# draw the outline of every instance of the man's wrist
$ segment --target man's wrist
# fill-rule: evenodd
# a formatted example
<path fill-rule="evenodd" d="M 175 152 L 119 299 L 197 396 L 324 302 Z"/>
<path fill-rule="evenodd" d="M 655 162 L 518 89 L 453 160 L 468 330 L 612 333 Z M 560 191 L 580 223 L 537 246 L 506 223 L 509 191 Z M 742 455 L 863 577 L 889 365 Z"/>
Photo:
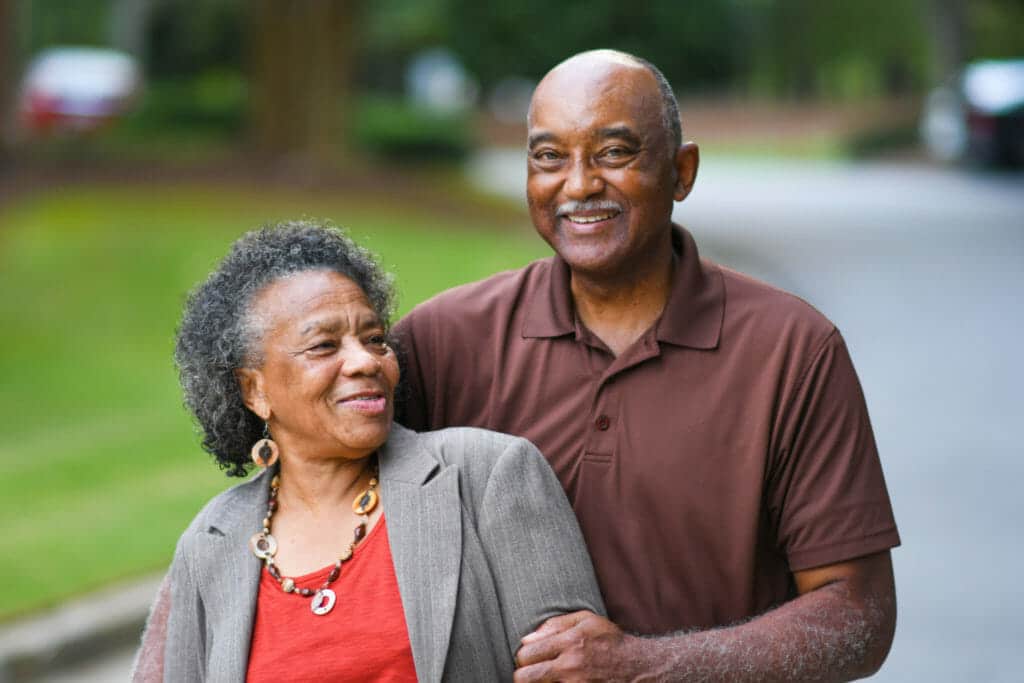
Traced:
<path fill-rule="evenodd" d="M 628 674 L 628 681 L 641 681 L 652 683 L 679 681 L 678 657 L 684 643 L 685 635 L 679 634 L 648 636 L 626 634 L 621 644 L 622 650 L 621 654 L 624 672 Z"/>

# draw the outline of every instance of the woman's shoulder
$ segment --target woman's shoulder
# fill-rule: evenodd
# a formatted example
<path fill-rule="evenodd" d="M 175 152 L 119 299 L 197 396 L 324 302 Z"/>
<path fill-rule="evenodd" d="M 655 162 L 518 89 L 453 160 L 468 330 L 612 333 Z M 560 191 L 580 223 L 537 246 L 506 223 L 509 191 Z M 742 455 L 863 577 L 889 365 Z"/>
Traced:
<path fill-rule="evenodd" d="M 524 458 L 528 460 L 543 459 L 539 452 L 533 444 L 524 438 L 503 433 L 475 427 L 452 427 L 434 431 L 414 432 L 395 423 L 391 440 L 397 440 L 400 450 L 425 451 L 441 464 L 480 469 L 491 469 L 503 458 Z"/>
<path fill-rule="evenodd" d="M 221 492 L 208 501 L 195 516 L 183 533 L 182 538 L 197 534 L 226 532 L 242 520 L 247 520 L 251 513 L 265 505 L 267 489 L 266 477 L 271 476 L 266 470 Z"/>

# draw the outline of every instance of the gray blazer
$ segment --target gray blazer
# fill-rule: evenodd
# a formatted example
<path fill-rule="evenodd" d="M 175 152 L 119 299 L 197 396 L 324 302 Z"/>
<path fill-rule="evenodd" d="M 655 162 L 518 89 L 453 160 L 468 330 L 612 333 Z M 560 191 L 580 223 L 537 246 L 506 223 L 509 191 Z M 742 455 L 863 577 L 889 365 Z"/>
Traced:
<path fill-rule="evenodd" d="M 520 638 L 550 616 L 583 609 L 605 613 L 578 524 L 558 481 L 539 452 L 527 440 L 478 429 L 460 428 L 417 434 L 396 424 L 379 455 L 382 503 L 417 676 L 422 681 L 509 681 Z M 155 680 L 161 667 L 166 681 L 243 681 L 246 673 L 261 565 L 248 549 L 247 540 L 259 527 L 267 501 L 266 472 L 217 496 L 202 510 L 181 537 L 164 587 L 156 599 L 136 662 L 134 680 Z"/>

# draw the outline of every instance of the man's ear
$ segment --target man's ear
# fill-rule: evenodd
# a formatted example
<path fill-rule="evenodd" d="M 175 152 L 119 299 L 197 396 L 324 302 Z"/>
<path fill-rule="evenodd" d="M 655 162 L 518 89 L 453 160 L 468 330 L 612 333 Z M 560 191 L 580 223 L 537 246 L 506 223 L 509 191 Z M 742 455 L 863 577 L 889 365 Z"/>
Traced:
<path fill-rule="evenodd" d="M 681 201 L 686 198 L 692 189 L 696 179 L 699 162 L 699 150 L 697 144 L 692 142 L 685 142 L 677 149 L 674 161 L 677 177 L 673 195 L 675 201 Z"/>
<path fill-rule="evenodd" d="M 263 375 L 259 369 L 251 368 L 241 368 L 234 371 L 239 384 L 244 404 L 255 414 L 266 422 L 270 418 L 271 410 L 269 402 L 264 392 Z"/>

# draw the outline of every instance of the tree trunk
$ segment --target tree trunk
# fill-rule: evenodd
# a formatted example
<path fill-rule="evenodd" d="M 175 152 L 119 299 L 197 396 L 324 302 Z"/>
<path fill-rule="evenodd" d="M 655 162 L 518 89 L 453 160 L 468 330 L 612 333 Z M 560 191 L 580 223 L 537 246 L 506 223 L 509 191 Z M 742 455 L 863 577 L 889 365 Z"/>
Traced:
<path fill-rule="evenodd" d="M 344 129 L 344 95 L 348 89 L 358 12 L 357 2 L 342 0 L 252 0 L 249 4 L 251 57 L 250 102 L 251 140 L 256 150 L 264 156 L 281 159 L 295 159 L 302 162 L 325 162 L 340 150 Z"/>
<path fill-rule="evenodd" d="M 12 0 L 0 0 L 0 170 L 7 164 L 13 143 L 15 120 L 15 96 L 17 84 L 15 73 L 15 55 L 16 51 L 14 29 L 15 12 Z"/>
<path fill-rule="evenodd" d="M 969 48 L 969 32 L 966 3 L 964 0 L 930 0 L 927 8 L 932 39 L 932 75 L 936 82 L 946 82 L 954 77 L 966 60 Z"/>

